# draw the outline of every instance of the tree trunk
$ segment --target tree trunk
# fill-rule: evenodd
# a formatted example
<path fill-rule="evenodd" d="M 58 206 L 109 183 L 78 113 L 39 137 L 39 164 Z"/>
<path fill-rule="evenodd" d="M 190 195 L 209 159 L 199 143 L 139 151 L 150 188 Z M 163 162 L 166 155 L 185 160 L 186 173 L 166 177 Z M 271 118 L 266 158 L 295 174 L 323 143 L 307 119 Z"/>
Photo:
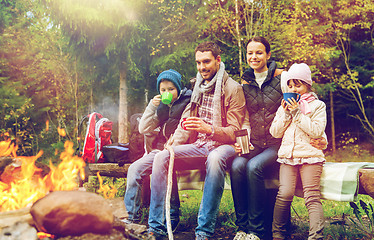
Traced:
<path fill-rule="evenodd" d="M 329 92 L 330 96 L 330 112 L 331 130 L 331 136 L 332 152 L 334 156 L 336 152 L 335 129 L 334 114 L 334 109 L 333 92 L 331 91 Z"/>
<path fill-rule="evenodd" d="M 90 94 L 90 112 L 89 110 L 90 114 L 94 109 L 93 96 L 93 94 L 94 80 L 93 79 L 91 83 Z"/>
<path fill-rule="evenodd" d="M 235 23 L 236 27 L 236 31 L 238 43 L 239 54 L 238 52 L 239 58 L 239 68 L 240 76 L 242 76 L 242 71 L 243 73 L 242 66 L 242 53 L 241 38 L 239 28 L 239 15 L 238 4 L 238 0 L 236 0 L 235 3 L 235 8 L 236 18 Z"/>
<path fill-rule="evenodd" d="M 118 142 L 121 143 L 127 143 L 129 139 L 128 134 L 128 121 L 127 94 L 126 73 L 127 75 L 125 63 L 124 65 L 123 63 L 120 70 L 120 80 L 119 101 L 119 106 L 118 125 L 119 123 L 118 130 Z"/>
<path fill-rule="evenodd" d="M 76 133 L 77 139 L 79 136 L 79 120 L 78 103 L 78 78 L 77 65 L 77 61 L 76 57 L 74 61 L 75 73 L 75 84 L 74 89 L 75 107 L 76 123 L 75 125 L 77 133 L 76 131 Z"/>

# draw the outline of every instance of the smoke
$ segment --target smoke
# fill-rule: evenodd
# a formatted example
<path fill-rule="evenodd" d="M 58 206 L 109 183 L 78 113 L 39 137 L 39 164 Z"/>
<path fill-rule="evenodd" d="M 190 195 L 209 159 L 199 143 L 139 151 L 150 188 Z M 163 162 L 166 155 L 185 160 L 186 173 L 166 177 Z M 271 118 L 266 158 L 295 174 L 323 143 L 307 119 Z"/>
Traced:
<path fill-rule="evenodd" d="M 104 116 L 103 117 L 107 118 L 113 122 L 113 123 L 118 122 L 118 118 L 119 106 L 118 102 L 113 100 L 111 97 L 103 97 L 99 103 L 94 107 L 93 112 L 97 112 Z"/>
<path fill-rule="evenodd" d="M 119 106 L 118 101 L 113 100 L 113 98 L 107 96 L 102 98 L 101 98 L 100 102 L 95 106 L 91 112 L 95 112 L 100 113 L 103 117 L 108 119 L 113 122 L 112 129 L 112 138 L 113 142 L 117 142 L 118 140 L 118 120 Z"/>

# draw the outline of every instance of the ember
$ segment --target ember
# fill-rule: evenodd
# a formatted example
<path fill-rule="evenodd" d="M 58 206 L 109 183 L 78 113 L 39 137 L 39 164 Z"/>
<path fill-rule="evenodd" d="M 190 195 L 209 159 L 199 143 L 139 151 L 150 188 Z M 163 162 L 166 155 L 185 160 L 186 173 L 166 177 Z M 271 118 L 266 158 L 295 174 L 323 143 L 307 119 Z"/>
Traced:
<path fill-rule="evenodd" d="M 38 232 L 37 235 L 38 239 L 43 239 L 45 238 L 54 239 L 54 235 L 43 232 Z"/>

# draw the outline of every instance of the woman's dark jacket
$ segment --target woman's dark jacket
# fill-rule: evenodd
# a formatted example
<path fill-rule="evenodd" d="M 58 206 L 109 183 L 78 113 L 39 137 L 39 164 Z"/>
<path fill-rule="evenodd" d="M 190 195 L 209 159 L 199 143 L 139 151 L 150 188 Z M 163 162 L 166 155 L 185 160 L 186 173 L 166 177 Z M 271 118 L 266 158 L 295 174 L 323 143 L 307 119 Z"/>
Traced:
<path fill-rule="evenodd" d="M 243 89 L 246 100 L 246 104 L 249 115 L 249 119 L 251 130 L 251 143 L 261 148 L 265 148 L 272 145 L 276 145 L 280 144 L 281 139 L 277 139 L 272 136 L 269 131 L 272 122 L 275 116 L 277 110 L 280 105 L 283 94 L 282 94 L 279 70 L 276 69 L 276 63 L 273 61 L 268 64 L 268 74 L 260 89 L 258 84 L 255 79 L 254 71 L 250 68 L 245 71 L 242 76 L 243 82 Z"/>

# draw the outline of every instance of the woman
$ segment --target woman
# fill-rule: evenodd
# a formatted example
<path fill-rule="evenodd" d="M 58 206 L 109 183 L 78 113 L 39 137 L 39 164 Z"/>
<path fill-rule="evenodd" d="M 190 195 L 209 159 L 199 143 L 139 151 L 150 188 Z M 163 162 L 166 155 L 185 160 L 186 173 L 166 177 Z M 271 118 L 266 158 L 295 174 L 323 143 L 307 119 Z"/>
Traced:
<path fill-rule="evenodd" d="M 281 140 L 272 137 L 269 131 L 272 121 L 279 106 L 282 98 L 282 94 L 280 76 L 281 70 L 276 68 L 276 63 L 273 61 L 269 62 L 271 54 L 270 49 L 270 45 L 266 39 L 262 37 L 253 37 L 247 44 L 247 60 L 250 68 L 244 72 L 242 77 L 243 83 L 243 89 L 246 99 L 246 104 L 249 115 L 249 120 L 251 131 L 250 140 L 255 149 L 245 156 L 236 157 L 233 162 L 231 170 L 231 184 L 234 203 L 236 214 L 238 230 L 234 240 L 247 239 L 263 239 L 265 236 L 265 204 L 267 199 L 264 178 L 264 169 L 276 163 L 277 155 Z"/>
<path fill-rule="evenodd" d="M 238 230 L 234 240 L 255 240 L 267 238 L 271 238 L 271 226 L 272 216 L 265 215 L 268 213 L 272 214 L 273 209 L 273 205 L 266 205 L 270 202 L 275 203 L 275 196 L 267 196 L 267 192 L 265 186 L 265 172 L 272 169 L 274 174 L 278 174 L 279 165 L 276 161 L 278 156 L 278 152 L 281 142 L 281 138 L 274 138 L 269 131 L 271 125 L 283 97 L 282 86 L 284 91 L 287 86 L 285 83 L 281 84 L 281 77 L 282 69 L 277 69 L 275 61 L 269 61 L 271 54 L 269 41 L 262 37 L 256 36 L 249 40 L 247 44 L 247 61 L 250 67 L 244 73 L 242 77 L 243 89 L 246 100 L 247 113 L 246 120 L 242 128 L 248 128 L 246 121 L 250 126 L 250 140 L 254 148 L 249 154 L 237 157 L 233 160 L 230 177 L 235 210 L 236 214 Z M 325 134 L 324 138 L 312 139 L 310 143 L 315 147 L 319 149 L 325 148 L 327 143 Z M 236 144 L 237 152 L 242 151 Z M 274 166 L 277 170 L 273 170 Z"/>

